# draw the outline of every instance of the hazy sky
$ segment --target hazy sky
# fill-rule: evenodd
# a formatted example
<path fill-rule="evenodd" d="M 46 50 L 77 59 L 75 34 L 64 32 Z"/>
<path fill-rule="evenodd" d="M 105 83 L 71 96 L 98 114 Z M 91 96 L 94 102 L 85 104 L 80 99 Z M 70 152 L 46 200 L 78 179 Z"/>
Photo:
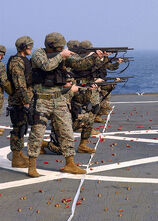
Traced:
<path fill-rule="evenodd" d="M 9 48 L 13 48 L 17 38 L 28 34 L 35 42 L 35 48 L 43 46 L 45 35 L 52 32 L 59 32 L 63 34 L 67 40 L 91 40 L 94 46 L 126 46 L 133 47 L 136 49 L 158 49 L 158 0 L 26 0 L 28 1 L 20 0 L 0 0 L 0 19 L 1 23 L 0 28 L 0 44 L 4 44 Z"/>

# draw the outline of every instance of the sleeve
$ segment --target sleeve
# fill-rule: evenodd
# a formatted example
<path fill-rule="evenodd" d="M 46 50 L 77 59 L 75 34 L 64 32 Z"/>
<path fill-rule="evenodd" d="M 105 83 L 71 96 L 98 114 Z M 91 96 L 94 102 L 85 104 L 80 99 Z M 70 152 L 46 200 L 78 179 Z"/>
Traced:
<path fill-rule="evenodd" d="M 6 84 L 7 80 L 7 74 L 5 69 L 5 65 L 1 62 L 0 63 L 0 82 L 2 86 Z"/>
<path fill-rule="evenodd" d="M 27 93 L 27 88 L 25 76 L 24 72 L 25 70 L 25 65 L 22 59 L 18 58 L 17 58 L 11 62 L 10 66 L 12 74 L 12 78 L 15 88 L 17 95 L 21 100 L 23 104 L 29 104 L 29 100 L 30 100 Z"/>
<path fill-rule="evenodd" d="M 58 67 L 58 66 L 61 62 L 63 59 L 61 55 L 59 54 L 52 58 L 48 59 L 45 53 L 42 49 L 39 49 L 33 53 L 32 58 L 32 62 L 35 66 L 36 67 L 41 69 L 45 71 L 49 71 L 53 70 Z"/>
<path fill-rule="evenodd" d="M 114 70 L 117 70 L 119 67 L 119 63 L 117 62 L 113 63 L 109 62 L 107 64 L 107 69 L 112 70 L 110 71 Z"/>
<path fill-rule="evenodd" d="M 67 67 L 71 67 L 73 69 L 77 71 L 82 71 L 87 70 L 93 67 L 96 63 L 97 57 L 96 57 L 93 55 L 90 56 L 85 58 L 81 58 L 79 59 L 74 57 L 70 57 L 65 60 L 65 64 Z"/>

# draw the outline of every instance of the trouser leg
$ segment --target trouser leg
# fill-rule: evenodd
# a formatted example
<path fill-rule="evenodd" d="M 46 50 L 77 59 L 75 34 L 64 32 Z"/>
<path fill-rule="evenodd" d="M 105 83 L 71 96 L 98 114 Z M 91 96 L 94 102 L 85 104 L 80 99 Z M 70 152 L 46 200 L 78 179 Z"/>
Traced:
<path fill-rule="evenodd" d="M 50 117 L 53 119 L 54 123 L 53 123 L 55 131 L 57 135 L 58 139 L 62 152 L 63 156 L 67 157 L 75 155 L 74 144 L 74 139 L 72 127 L 72 122 L 71 115 L 69 111 L 66 103 L 66 99 L 62 96 L 55 100 L 55 106 L 53 110 L 53 116 Z"/>
<path fill-rule="evenodd" d="M 53 102 L 42 99 L 38 99 L 37 102 L 36 106 L 36 110 L 34 118 L 34 124 L 31 128 L 31 131 L 29 135 L 28 142 L 28 155 L 31 157 L 35 157 L 37 158 L 39 156 L 42 143 L 42 142 L 45 132 L 48 120 L 48 117 L 51 111 L 52 107 L 52 103 Z"/>

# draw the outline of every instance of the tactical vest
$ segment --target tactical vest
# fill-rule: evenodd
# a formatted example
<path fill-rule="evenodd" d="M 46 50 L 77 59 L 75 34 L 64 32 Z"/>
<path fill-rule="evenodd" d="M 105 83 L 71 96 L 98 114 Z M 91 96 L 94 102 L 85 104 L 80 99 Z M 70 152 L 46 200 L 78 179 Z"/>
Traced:
<path fill-rule="evenodd" d="M 33 68 L 33 84 L 42 84 L 44 86 L 49 87 L 58 86 L 62 86 L 66 84 L 66 80 L 69 76 L 70 78 L 70 73 L 67 71 L 63 61 L 58 65 L 58 67 L 57 68 L 51 71 L 45 71 L 39 68 Z M 46 54 L 48 59 L 50 59 L 56 56 L 59 52 L 57 54 L 56 52 L 52 53 L 48 53 L 45 51 Z"/>
<path fill-rule="evenodd" d="M 11 72 L 10 74 L 9 65 L 11 61 L 14 57 L 19 57 L 23 60 L 25 67 L 24 74 L 26 82 L 26 86 L 29 87 L 32 83 L 32 75 L 31 77 L 32 73 L 32 69 L 30 60 L 26 57 L 21 56 L 17 55 L 13 55 L 15 56 L 11 56 L 8 61 L 7 66 L 7 73 L 8 79 L 11 83 L 13 90 L 15 90 L 14 82 L 13 81 Z"/>

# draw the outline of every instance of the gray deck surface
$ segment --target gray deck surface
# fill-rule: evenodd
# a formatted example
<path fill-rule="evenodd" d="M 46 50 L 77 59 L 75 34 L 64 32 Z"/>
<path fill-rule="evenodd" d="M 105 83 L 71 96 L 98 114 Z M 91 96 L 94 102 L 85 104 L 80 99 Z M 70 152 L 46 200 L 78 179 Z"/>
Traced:
<path fill-rule="evenodd" d="M 71 214 L 72 203 L 80 184 L 81 178 L 85 178 L 78 200 L 82 203 L 76 206 L 73 221 L 156 221 L 158 220 L 158 94 L 142 95 L 116 95 L 111 98 L 112 103 L 115 107 L 110 117 L 106 133 L 100 134 L 101 138 L 106 138 L 105 142 L 100 142 L 93 158 L 91 168 L 86 176 L 82 176 L 60 173 L 60 168 L 64 166 L 64 158 L 61 156 L 57 156 L 48 151 L 48 154 L 39 156 L 37 166 L 42 174 L 39 178 L 29 178 L 27 175 L 27 169 L 21 169 L 17 170 L 10 167 L 11 154 L 9 148 L 9 141 L 8 137 L 10 130 L 6 129 L 2 137 L 0 135 L 0 221 L 67 221 Z M 90 158 L 90 154 L 81 154 L 77 153 L 74 160 L 83 164 L 83 167 L 88 164 Z M 9 118 L 5 118 L 5 110 L 3 114 L 0 118 L 0 126 L 10 126 Z M 65 208 L 65 204 L 60 201 L 65 198 L 73 198 L 69 204 L 69 208 Z M 89 146 L 95 147 L 98 137 L 90 139 Z M 95 124 L 95 127 L 102 131 L 104 124 Z M 76 141 L 75 146 L 76 150 L 79 143 L 80 137 L 76 137 Z M 54 207 L 58 202 L 61 207 Z M 20 197 L 27 197 L 21 201 Z M 27 153 L 26 146 L 23 152 Z M 36 210 L 40 210 L 39 215 Z M 78 132 L 77 136 L 81 136 Z M 21 208 L 21 212 L 17 211 Z M 85 200 L 80 199 L 85 198 Z"/>

